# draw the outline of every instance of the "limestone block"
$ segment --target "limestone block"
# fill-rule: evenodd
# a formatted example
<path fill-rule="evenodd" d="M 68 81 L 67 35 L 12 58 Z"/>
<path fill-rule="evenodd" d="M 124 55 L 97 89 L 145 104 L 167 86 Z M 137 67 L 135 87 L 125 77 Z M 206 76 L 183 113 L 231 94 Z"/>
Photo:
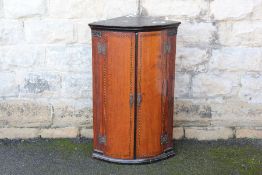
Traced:
<path fill-rule="evenodd" d="M 46 63 L 49 68 L 53 70 L 62 71 L 86 72 L 92 73 L 92 63 L 91 48 L 89 45 L 85 44 L 76 44 L 78 45 L 74 45 L 66 46 L 62 45 L 50 46 L 46 48 Z"/>
<path fill-rule="evenodd" d="M 218 33 L 219 41 L 222 45 L 229 46 L 239 46 L 258 47 L 262 47 L 262 25 L 261 21 L 259 21 L 245 20 L 245 21 L 225 22 L 223 22 L 219 23 L 218 28 Z"/>
<path fill-rule="evenodd" d="M 206 64 L 208 60 L 208 50 L 204 49 L 195 48 L 179 47 L 178 46 L 177 51 L 176 65 L 177 70 L 182 71 L 187 71 L 187 72 L 191 71 L 196 72 L 205 72 L 206 70 Z"/>
<path fill-rule="evenodd" d="M 241 87 L 239 92 L 239 96 L 242 100 L 247 102 L 250 103 L 254 103 L 261 104 L 262 102 L 262 75 L 258 73 L 249 73 L 245 75 L 241 78 Z"/>
<path fill-rule="evenodd" d="M 239 19 L 243 18 L 249 15 L 253 12 L 255 7 L 259 5 L 261 6 L 262 2 L 261 0 L 248 0 L 250 1 L 242 0 L 232 0 L 228 1 L 214 0 L 215 1 L 211 1 L 210 7 L 211 15 L 213 15 L 215 20 L 222 20 Z"/>
<path fill-rule="evenodd" d="M 199 127 L 193 127 L 189 128 L 185 128 L 185 137 L 189 139 L 205 140 L 209 140 L 226 139 L 233 138 L 233 130 L 230 128 L 217 128 L 209 127 L 203 128 Z"/>
<path fill-rule="evenodd" d="M 251 128 L 240 128 L 236 130 L 236 138 L 249 138 L 258 139 L 262 139 L 262 129 L 260 128 L 261 129 Z"/>
<path fill-rule="evenodd" d="M 43 65 L 45 60 L 45 48 L 40 46 L 39 46 L 20 45 L 16 46 L 9 46 L 1 47 L 0 50 L 0 60 L 2 63 L 2 68 L 9 69 L 7 68 L 19 67 L 19 68 L 23 67 L 23 68 L 35 66 L 39 65 Z"/>
<path fill-rule="evenodd" d="M 219 49 L 217 49 L 213 50 L 211 60 L 209 66 L 210 69 L 217 69 L 227 71 L 258 71 L 262 70 L 262 48 L 255 48 L 235 47 L 226 47 Z"/>
<path fill-rule="evenodd" d="M 69 73 L 71 74 L 65 74 L 63 75 L 62 90 L 61 92 L 63 97 L 81 98 L 86 97 L 90 97 L 92 92 L 92 77 L 91 73 L 86 73 L 82 74 L 78 73 L 73 73 L 75 74 Z"/>
<path fill-rule="evenodd" d="M 15 74 L 11 72 L 1 72 L 0 75 L 0 97 L 9 97 L 18 96 L 18 85 L 15 80 Z"/>
<path fill-rule="evenodd" d="M 23 35 L 23 23 L 21 21 L 7 20 L 0 20 L 0 45 L 6 45 L 13 44 L 22 43 L 24 38 Z"/>
<path fill-rule="evenodd" d="M 23 97 L 60 97 L 62 86 L 62 78 L 60 74 L 55 72 L 43 72 L 45 71 L 37 72 L 28 72 L 24 71 L 22 72 L 17 72 L 17 79 L 20 83 L 20 96 Z"/>
<path fill-rule="evenodd" d="M 47 10 L 47 4 L 46 0 L 7 0 L 3 0 L 4 5 L 4 9 L 5 17 L 10 18 L 21 18 L 37 16 L 41 16 L 45 14 Z"/>
<path fill-rule="evenodd" d="M 187 96 L 189 95 L 190 85 L 191 76 L 188 74 L 184 73 L 176 72 L 175 81 L 175 97 L 182 97 Z"/>
<path fill-rule="evenodd" d="M 167 0 L 163 1 L 159 0 L 142 0 L 142 5 L 148 15 L 157 16 L 175 16 L 178 18 L 195 18 L 205 16 L 207 12 L 208 8 L 208 2 L 203 0 Z"/>
<path fill-rule="evenodd" d="M 9 127 L 46 127 L 50 125 L 52 121 L 51 110 L 50 106 L 31 101 L 19 100 L 10 100 L 8 101 L 1 101 L 0 104 L 0 119 L 7 121 Z"/>
<path fill-rule="evenodd" d="M 71 43 L 75 42 L 74 31 L 74 25 L 72 21 L 66 20 L 27 20 L 29 21 L 25 21 L 25 35 L 27 43 L 38 44 L 59 43 Z"/>
<path fill-rule="evenodd" d="M 42 129 L 40 130 L 40 134 L 42 138 L 76 138 L 78 135 L 78 129 L 73 127 L 69 127 L 65 128 L 56 128 Z"/>
<path fill-rule="evenodd" d="M 2 18 L 4 14 L 3 11 L 4 11 L 3 8 L 3 0 L 0 0 L 0 18 Z"/>
<path fill-rule="evenodd" d="M 182 139 L 184 136 L 184 129 L 181 127 L 174 127 L 173 130 L 173 138 L 177 140 Z"/>
<path fill-rule="evenodd" d="M 0 139 L 27 139 L 39 137 L 39 129 L 35 128 L 0 128 Z"/>
<path fill-rule="evenodd" d="M 54 18 L 86 18 L 90 20 L 91 19 L 106 19 L 125 15 L 134 14 L 137 12 L 138 6 L 138 2 L 135 0 L 127 0 L 123 1 L 113 0 L 110 1 L 104 0 L 95 1 L 91 0 L 67 0 L 66 4 L 64 0 L 53 0 L 51 1 L 50 2 L 50 16 Z"/>
<path fill-rule="evenodd" d="M 202 73 L 193 77 L 192 82 L 192 89 L 193 97 L 210 97 L 222 95 L 227 95 L 231 93 L 232 91 L 233 82 L 232 81 L 229 77 L 227 78 L 220 75 L 212 74 L 208 74 Z"/>
<path fill-rule="evenodd" d="M 59 106 L 54 106 L 53 109 L 53 122 L 52 127 L 83 127 L 83 126 L 87 127 L 91 127 L 93 123 L 92 122 L 92 111 L 86 107 L 87 108 L 77 109 L 73 106 L 64 106 L 60 104 Z"/>
<path fill-rule="evenodd" d="M 196 46 L 196 47 L 203 46 L 209 46 L 216 38 L 215 34 L 216 32 L 216 28 L 212 23 L 208 22 L 198 22 L 200 23 L 194 22 L 182 22 L 178 29 L 177 40 L 178 47 L 179 46 L 191 46 L 189 47 Z"/>

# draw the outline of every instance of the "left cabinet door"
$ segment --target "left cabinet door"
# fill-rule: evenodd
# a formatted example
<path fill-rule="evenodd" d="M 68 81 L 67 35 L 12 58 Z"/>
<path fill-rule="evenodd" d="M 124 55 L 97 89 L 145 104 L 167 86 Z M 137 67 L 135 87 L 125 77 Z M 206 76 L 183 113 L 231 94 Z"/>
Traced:
<path fill-rule="evenodd" d="M 94 120 L 93 118 L 94 126 L 94 149 L 97 151 L 101 151 L 106 156 L 122 159 L 133 159 L 134 155 L 134 102 L 135 54 L 135 34 L 130 32 L 95 31 L 92 31 L 93 72 L 93 108 Z"/>

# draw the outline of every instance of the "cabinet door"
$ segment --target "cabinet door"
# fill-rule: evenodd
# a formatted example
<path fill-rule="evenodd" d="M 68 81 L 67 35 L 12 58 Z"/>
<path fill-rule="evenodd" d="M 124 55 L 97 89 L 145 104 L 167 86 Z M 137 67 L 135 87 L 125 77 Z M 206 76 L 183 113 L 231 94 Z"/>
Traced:
<path fill-rule="evenodd" d="M 134 70 L 135 60 L 135 34 L 130 32 L 102 32 L 102 41 L 97 43 L 97 49 L 99 53 L 105 56 L 100 59 L 103 59 L 103 66 L 100 70 L 102 81 L 102 86 L 103 116 L 103 121 L 105 129 L 104 137 L 103 141 L 105 146 L 104 151 L 104 155 L 114 158 L 133 159 L 134 155 L 134 107 L 132 100 L 134 93 L 134 78 L 135 74 Z"/>
<path fill-rule="evenodd" d="M 164 43 L 163 44 L 163 57 L 165 68 L 166 66 L 164 73 L 163 77 L 164 77 L 163 81 L 165 81 L 165 88 L 164 92 L 162 96 L 163 111 L 162 113 L 164 125 L 164 127 L 162 135 L 162 141 L 165 143 L 162 143 L 163 147 L 163 150 L 168 150 L 173 148 L 173 122 L 174 100 L 174 88 L 175 72 L 175 68 L 176 46 L 176 35 L 175 35 L 173 30 L 165 30 L 164 32 L 163 30 L 163 35 L 162 39 Z"/>
<path fill-rule="evenodd" d="M 138 50 L 137 73 L 137 94 L 138 98 L 137 107 L 137 117 L 136 150 L 137 158 L 143 158 L 155 156 L 161 154 L 163 150 L 161 143 L 161 139 L 164 128 L 163 103 L 164 101 L 163 96 L 166 92 L 166 79 L 165 75 L 166 67 L 166 60 L 163 56 L 163 40 L 163 34 L 160 30 L 155 32 L 143 32 L 139 33 L 138 40 Z"/>
<path fill-rule="evenodd" d="M 106 37 L 105 36 L 101 37 L 101 32 L 99 31 L 92 31 L 92 60 L 93 82 L 93 119 L 94 141 L 94 150 L 98 152 L 104 152 L 105 148 L 104 140 L 105 136 L 105 102 L 104 93 L 106 84 L 106 76 L 104 71 L 106 67 L 106 55 L 101 53 L 98 49 L 98 45 L 101 45 L 101 43 L 107 43 Z"/>

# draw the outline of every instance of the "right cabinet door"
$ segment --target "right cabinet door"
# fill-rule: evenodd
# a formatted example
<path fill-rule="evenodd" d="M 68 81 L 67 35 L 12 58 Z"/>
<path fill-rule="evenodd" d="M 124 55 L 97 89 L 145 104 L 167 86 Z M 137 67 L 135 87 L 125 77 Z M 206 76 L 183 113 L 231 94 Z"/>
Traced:
<path fill-rule="evenodd" d="M 169 31 L 165 30 L 164 31 L 144 32 L 139 33 L 138 38 L 138 49 L 137 72 L 137 116 L 136 147 L 136 152 L 137 158 L 144 158 L 156 156 L 162 153 L 167 149 L 172 148 L 173 113 L 174 89 L 175 48 L 175 36 L 169 36 Z"/>

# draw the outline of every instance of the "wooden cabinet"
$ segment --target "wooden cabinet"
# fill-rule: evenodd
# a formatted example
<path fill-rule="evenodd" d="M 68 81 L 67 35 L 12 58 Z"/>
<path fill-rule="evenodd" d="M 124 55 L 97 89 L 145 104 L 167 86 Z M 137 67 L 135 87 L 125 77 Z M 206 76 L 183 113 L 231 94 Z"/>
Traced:
<path fill-rule="evenodd" d="M 172 142 L 174 99 L 174 81 L 175 69 L 176 37 L 177 29 L 180 23 L 160 18 L 144 17 L 120 17 L 114 19 L 91 23 L 92 35 L 93 73 L 93 110 L 94 146 L 93 157 L 111 162 L 122 163 L 143 163 L 155 161 L 167 158 L 174 155 Z"/>

